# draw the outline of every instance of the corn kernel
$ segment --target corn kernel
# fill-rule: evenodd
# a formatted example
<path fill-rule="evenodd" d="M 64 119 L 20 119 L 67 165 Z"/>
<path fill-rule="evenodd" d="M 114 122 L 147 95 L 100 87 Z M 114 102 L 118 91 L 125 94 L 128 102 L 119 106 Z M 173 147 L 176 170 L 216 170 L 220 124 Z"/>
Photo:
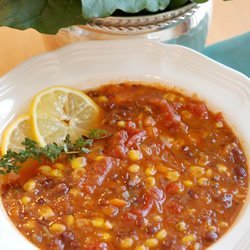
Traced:
<path fill-rule="evenodd" d="M 111 234 L 106 232 L 103 232 L 101 235 L 103 240 L 106 241 L 106 242 L 111 240 Z"/>
<path fill-rule="evenodd" d="M 157 171 L 156 170 L 154 167 L 148 167 L 145 171 L 145 175 L 147 176 L 151 176 L 155 175 Z"/>
<path fill-rule="evenodd" d="M 168 168 L 166 166 L 162 165 L 156 165 L 155 167 L 158 172 L 163 173 L 167 173 L 168 172 Z"/>
<path fill-rule="evenodd" d="M 55 163 L 54 166 L 56 168 L 63 171 L 64 169 L 65 171 L 65 165 L 61 163 Z"/>
<path fill-rule="evenodd" d="M 172 102 L 175 101 L 176 97 L 176 95 L 175 94 L 170 92 L 170 93 L 165 94 L 165 95 L 162 97 L 168 101 Z"/>
<path fill-rule="evenodd" d="M 31 200 L 31 198 L 27 196 L 23 196 L 21 199 L 21 201 L 23 205 L 27 205 Z"/>
<path fill-rule="evenodd" d="M 154 186 L 156 182 L 154 177 L 146 177 L 145 180 L 145 184 L 149 189 L 149 187 L 153 187 Z"/>
<path fill-rule="evenodd" d="M 189 216 L 194 217 L 196 212 L 196 209 L 192 208 L 190 209 L 188 209 L 187 212 Z"/>
<path fill-rule="evenodd" d="M 191 245 L 192 243 L 196 241 L 196 235 L 192 234 L 186 236 L 184 237 L 183 237 L 181 241 L 183 242 L 181 243 L 187 246 Z"/>
<path fill-rule="evenodd" d="M 26 191 L 31 191 L 35 189 L 36 185 L 35 181 L 31 179 L 32 180 L 27 181 L 23 186 L 23 189 Z"/>
<path fill-rule="evenodd" d="M 137 161 L 141 159 L 142 157 L 142 156 L 139 150 L 129 150 L 128 152 L 128 156 L 129 160 L 133 161 Z"/>
<path fill-rule="evenodd" d="M 109 101 L 109 99 L 105 96 L 99 96 L 98 99 L 99 102 L 103 102 L 104 103 Z"/>
<path fill-rule="evenodd" d="M 122 128 L 126 127 L 126 122 L 124 121 L 118 121 L 117 124 L 118 127 L 122 127 Z"/>
<path fill-rule="evenodd" d="M 229 226 L 230 225 L 226 222 L 224 221 L 220 221 L 222 222 L 219 222 L 218 226 L 221 228 L 228 228 Z"/>
<path fill-rule="evenodd" d="M 133 164 L 129 166 L 128 171 L 131 173 L 135 173 L 139 171 L 140 170 L 140 166 L 136 164 Z"/>
<path fill-rule="evenodd" d="M 197 182 L 199 186 L 200 186 L 204 187 L 209 185 L 210 183 L 208 179 L 209 178 L 204 177 L 200 177 L 202 178 L 199 178 Z"/>
<path fill-rule="evenodd" d="M 208 229 L 210 232 L 216 232 L 217 230 L 216 226 L 209 226 Z"/>
<path fill-rule="evenodd" d="M 127 237 L 121 240 L 121 242 L 120 247 L 124 249 L 126 248 L 130 248 L 133 244 L 134 242 L 132 238 Z"/>
<path fill-rule="evenodd" d="M 50 232 L 55 233 L 61 233 L 66 230 L 66 226 L 62 224 L 58 223 L 56 223 L 52 224 L 49 228 Z"/>
<path fill-rule="evenodd" d="M 28 230 L 31 230 L 35 228 L 36 226 L 36 222 L 32 220 L 27 221 L 24 225 L 23 223 L 23 226 L 24 228 Z"/>
<path fill-rule="evenodd" d="M 179 179 L 180 175 L 181 174 L 177 171 L 168 171 L 165 175 L 166 178 L 170 181 L 177 181 Z"/>
<path fill-rule="evenodd" d="M 159 241 L 160 239 L 160 241 L 165 239 L 167 235 L 167 231 L 164 229 L 160 230 L 158 233 L 157 231 L 156 237 Z"/>
<path fill-rule="evenodd" d="M 179 231 L 181 231 L 181 232 L 186 230 L 187 228 L 187 226 L 185 222 L 183 221 L 182 221 L 178 223 L 177 224 L 176 226 Z"/>
<path fill-rule="evenodd" d="M 39 209 L 39 213 L 43 218 L 47 219 L 55 215 L 52 209 L 48 206 L 45 206 Z"/>
<path fill-rule="evenodd" d="M 73 197 L 77 197 L 81 196 L 81 194 L 80 190 L 79 190 L 75 188 L 71 188 L 69 191 L 69 192 Z"/>
<path fill-rule="evenodd" d="M 159 215 L 154 215 L 153 218 L 154 221 L 157 222 L 161 222 L 162 221 L 162 217 Z"/>
<path fill-rule="evenodd" d="M 127 205 L 128 204 L 125 200 L 117 198 L 116 198 L 109 200 L 109 203 L 112 205 L 119 207 L 123 207 Z"/>
<path fill-rule="evenodd" d="M 95 158 L 96 161 L 100 161 L 104 159 L 104 156 L 100 155 Z"/>
<path fill-rule="evenodd" d="M 191 166 L 189 170 L 190 170 L 190 172 L 193 177 L 198 177 L 196 178 L 202 177 L 205 173 L 205 169 L 203 167 L 197 166 Z"/>
<path fill-rule="evenodd" d="M 63 172 L 61 170 L 57 169 L 52 169 L 54 170 L 51 170 L 50 176 L 55 177 L 62 178 L 63 176 Z"/>
<path fill-rule="evenodd" d="M 113 227 L 110 221 L 106 221 L 104 224 L 105 229 L 109 230 L 113 228 Z"/>
<path fill-rule="evenodd" d="M 215 123 L 215 127 L 218 128 L 223 128 L 224 125 L 222 121 L 219 121 Z"/>
<path fill-rule="evenodd" d="M 86 158 L 84 157 L 76 157 L 78 158 L 74 158 L 71 162 L 71 167 L 76 170 L 77 169 L 79 169 L 86 166 L 87 164 Z"/>
<path fill-rule="evenodd" d="M 97 228 L 103 228 L 104 226 L 105 221 L 104 220 L 103 218 L 93 218 L 95 219 L 91 219 L 91 222 L 92 226 L 96 227 Z"/>
<path fill-rule="evenodd" d="M 220 174 L 227 173 L 227 167 L 225 165 L 221 164 L 217 164 L 217 167 L 218 171 Z"/>
<path fill-rule="evenodd" d="M 206 176 L 211 178 L 212 177 L 214 176 L 214 173 L 212 169 L 207 169 L 205 173 Z"/>
<path fill-rule="evenodd" d="M 183 183 L 185 187 L 189 188 L 193 186 L 194 185 L 192 181 L 188 180 L 184 180 Z"/>
<path fill-rule="evenodd" d="M 147 239 L 144 243 L 144 245 L 145 245 L 150 248 L 153 247 L 154 247 L 158 245 L 158 239 L 154 238 L 149 238 L 151 239 Z"/>
<path fill-rule="evenodd" d="M 47 176 L 50 175 L 52 168 L 50 166 L 46 165 L 43 165 L 38 168 L 38 169 L 41 174 L 42 172 L 42 174 Z"/>
<path fill-rule="evenodd" d="M 74 225 L 75 223 L 75 219 L 73 215 L 67 215 L 65 218 L 66 225 L 69 227 Z"/>
<path fill-rule="evenodd" d="M 134 249 L 137 250 L 147 250 L 147 248 L 143 245 L 139 245 L 141 246 L 138 246 Z"/>

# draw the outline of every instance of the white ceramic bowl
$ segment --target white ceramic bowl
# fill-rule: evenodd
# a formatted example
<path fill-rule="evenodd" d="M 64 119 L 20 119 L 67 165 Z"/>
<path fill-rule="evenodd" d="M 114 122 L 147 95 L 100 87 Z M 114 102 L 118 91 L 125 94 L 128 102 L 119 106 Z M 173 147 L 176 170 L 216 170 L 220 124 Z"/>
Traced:
<path fill-rule="evenodd" d="M 215 110 L 223 112 L 227 120 L 242 141 L 249 163 L 250 149 L 250 82 L 248 78 L 241 74 L 184 47 L 173 45 L 165 45 L 144 40 L 128 40 L 126 41 L 109 41 L 76 43 L 50 53 L 35 57 L 19 66 L 0 79 L 0 135 L 4 128 L 17 114 L 27 111 L 31 97 L 44 88 L 54 85 L 68 85 L 83 89 L 95 87 L 103 83 L 111 81 L 138 80 L 142 81 L 163 83 L 183 89 L 188 93 L 196 93 L 203 99 L 207 101 L 209 107 Z M 214 250 L 242 250 L 250 249 L 250 199 L 248 198 L 245 205 L 236 221 L 229 231 L 217 242 L 210 248 Z M 11 222 L 0 202 L 0 250 L 26 250 L 37 249 L 22 236 Z"/>

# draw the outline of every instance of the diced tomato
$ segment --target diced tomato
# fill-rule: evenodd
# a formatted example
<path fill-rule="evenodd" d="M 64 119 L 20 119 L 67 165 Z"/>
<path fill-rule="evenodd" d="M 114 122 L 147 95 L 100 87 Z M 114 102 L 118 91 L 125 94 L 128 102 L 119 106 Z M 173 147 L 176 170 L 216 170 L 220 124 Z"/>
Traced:
<path fill-rule="evenodd" d="M 215 120 L 216 122 L 223 121 L 223 116 L 221 112 L 217 113 L 215 116 Z"/>
<path fill-rule="evenodd" d="M 148 192 L 150 196 L 151 196 L 153 200 L 158 201 L 162 201 L 164 198 L 164 194 L 163 190 L 158 188 L 159 187 L 154 187 L 152 188 L 148 191 Z"/>
<path fill-rule="evenodd" d="M 131 213 L 135 214 L 139 216 L 146 217 L 151 210 L 153 206 L 154 202 L 152 198 L 148 193 L 144 193 L 141 198 L 140 196 L 135 203 L 139 205 L 131 209 Z"/>
<path fill-rule="evenodd" d="M 177 214 L 181 213 L 182 209 L 183 211 L 183 206 L 180 204 L 181 203 L 175 200 L 171 200 L 173 201 L 170 201 L 166 203 L 166 207 L 169 213 L 173 214 Z"/>
<path fill-rule="evenodd" d="M 194 102 L 190 102 L 187 104 L 187 108 L 195 115 L 201 118 L 208 119 L 208 110 L 206 104 L 198 101 L 192 101 Z"/>
<path fill-rule="evenodd" d="M 166 194 L 172 195 L 177 194 L 178 194 L 180 190 L 180 186 L 179 183 L 173 182 L 169 184 L 166 186 Z"/>
<path fill-rule="evenodd" d="M 159 108 L 161 112 L 164 117 L 165 126 L 170 127 L 175 124 L 176 125 L 180 123 L 180 117 L 176 111 L 174 109 L 168 102 L 167 100 L 158 98 L 149 98 L 148 97 L 147 102 Z"/>
<path fill-rule="evenodd" d="M 126 156 L 127 151 L 133 146 L 136 146 L 142 142 L 146 139 L 146 132 L 137 128 L 136 129 L 136 124 L 132 122 L 128 122 L 128 124 L 126 128 L 126 130 L 121 130 L 114 134 L 112 138 L 110 138 L 109 143 L 108 151 L 110 151 L 106 153 L 110 153 L 113 157 L 124 159 Z"/>
<path fill-rule="evenodd" d="M 126 146 L 127 144 L 127 148 L 130 148 L 135 145 L 142 142 L 146 137 L 146 132 L 144 131 L 142 131 L 134 135 L 128 140 Z"/>
<path fill-rule="evenodd" d="M 134 222 L 136 221 L 137 217 L 137 215 L 133 213 L 129 212 L 125 213 L 123 217 L 125 221 Z"/>
<path fill-rule="evenodd" d="M 140 133 L 141 131 L 140 129 L 136 128 L 136 124 L 134 122 L 130 121 L 129 121 L 126 126 L 126 130 L 129 135 L 130 136 Z"/>
<path fill-rule="evenodd" d="M 110 138 L 109 142 L 109 146 L 107 151 L 108 151 L 107 153 L 116 158 L 119 158 L 124 159 L 128 150 L 125 144 L 128 138 L 128 134 L 126 130 L 121 130 L 117 132 Z"/>
<path fill-rule="evenodd" d="M 83 185 L 86 193 L 93 193 L 97 186 L 101 186 L 103 182 L 104 182 L 112 167 L 115 162 L 116 161 L 109 157 L 104 157 L 103 159 L 87 166 L 86 169 L 86 176 L 85 181 Z"/>

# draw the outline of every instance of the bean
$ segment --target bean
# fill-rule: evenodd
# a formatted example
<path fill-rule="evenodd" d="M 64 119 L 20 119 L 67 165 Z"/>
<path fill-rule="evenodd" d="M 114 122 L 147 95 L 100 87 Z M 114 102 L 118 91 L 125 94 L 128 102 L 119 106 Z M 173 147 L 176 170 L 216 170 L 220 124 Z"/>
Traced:
<path fill-rule="evenodd" d="M 68 241 L 69 242 L 74 240 L 75 238 L 75 236 L 73 232 L 71 231 L 65 231 L 61 234 L 61 239 L 62 237 L 63 241 Z"/>
<path fill-rule="evenodd" d="M 38 204 L 42 205 L 46 203 L 46 200 L 45 202 L 44 198 L 41 197 L 37 199 L 36 202 Z"/>
<path fill-rule="evenodd" d="M 159 224 L 156 228 L 156 226 L 150 226 L 146 227 L 146 232 L 150 235 L 152 235 L 156 233 L 159 229 Z"/>
<path fill-rule="evenodd" d="M 193 199 L 198 199 L 199 198 L 198 194 L 194 192 L 194 191 L 190 189 L 189 191 L 188 189 L 188 192 L 189 196 Z"/>
<path fill-rule="evenodd" d="M 208 232 L 207 234 L 206 232 L 205 239 L 205 240 L 210 241 L 214 241 L 218 239 L 218 234 L 215 232 Z"/>
<path fill-rule="evenodd" d="M 224 194 L 223 198 L 224 206 L 225 208 L 229 208 L 232 207 L 233 201 L 233 195 L 231 194 L 225 193 L 227 194 Z"/>
<path fill-rule="evenodd" d="M 71 249 L 78 250 L 80 249 L 80 245 L 78 241 L 75 238 L 74 232 L 66 230 L 68 231 L 66 231 L 62 232 L 60 236 L 61 240 L 64 244 L 64 248 L 62 249 Z"/>
<path fill-rule="evenodd" d="M 41 185 L 45 188 L 52 188 L 54 185 L 54 181 L 50 179 L 45 179 L 45 180 L 41 182 Z"/>
<path fill-rule="evenodd" d="M 236 177 L 240 178 L 248 176 L 247 175 L 247 173 L 244 167 L 238 166 L 234 168 L 233 171 L 236 176 Z"/>
<path fill-rule="evenodd" d="M 63 183 L 60 183 L 56 185 L 53 189 L 53 193 L 57 195 L 57 196 L 66 195 L 69 191 L 69 186 L 68 188 L 67 184 Z"/>

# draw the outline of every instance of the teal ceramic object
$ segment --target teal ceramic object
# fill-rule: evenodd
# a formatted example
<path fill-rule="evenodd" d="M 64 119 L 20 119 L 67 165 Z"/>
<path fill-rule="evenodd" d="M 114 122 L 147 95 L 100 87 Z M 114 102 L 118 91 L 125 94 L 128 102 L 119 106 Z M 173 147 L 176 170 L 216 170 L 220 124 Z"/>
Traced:
<path fill-rule="evenodd" d="M 249 32 L 233 38 L 222 42 L 217 43 L 208 47 L 204 49 L 203 53 L 209 57 L 215 60 L 236 70 L 250 77 L 250 32 Z"/>

